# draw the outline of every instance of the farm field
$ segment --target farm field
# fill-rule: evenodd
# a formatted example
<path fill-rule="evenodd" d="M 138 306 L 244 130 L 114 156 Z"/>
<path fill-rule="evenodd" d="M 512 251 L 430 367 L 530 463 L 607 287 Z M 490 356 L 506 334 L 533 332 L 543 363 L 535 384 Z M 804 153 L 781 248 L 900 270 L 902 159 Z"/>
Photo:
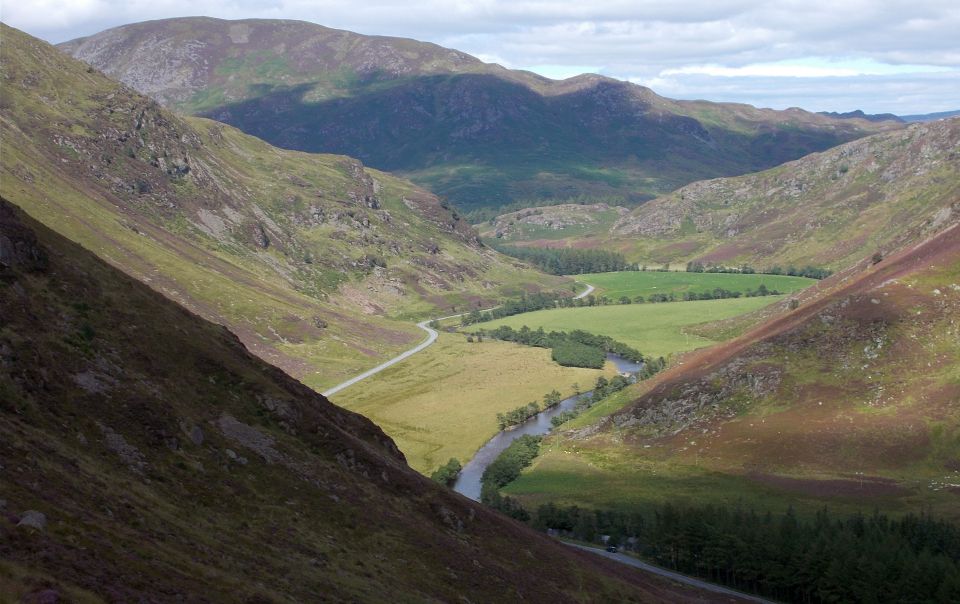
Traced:
<path fill-rule="evenodd" d="M 718 273 L 659 272 L 651 271 L 625 271 L 619 272 L 584 274 L 577 277 L 581 281 L 594 285 L 597 289 L 595 295 L 603 295 L 614 301 L 625 295 L 631 299 L 637 296 L 647 297 L 659 293 L 664 294 L 675 293 L 678 297 L 687 292 L 703 293 L 712 291 L 716 288 L 744 292 L 748 290 L 757 290 L 762 283 L 767 289 L 790 293 L 801 290 L 815 283 L 815 279 L 782 275 Z"/>
<path fill-rule="evenodd" d="M 754 311 L 780 300 L 783 296 L 767 296 L 762 297 L 648 304 L 638 304 L 552 309 L 520 314 L 493 321 L 471 325 L 470 332 L 480 328 L 491 329 L 504 325 L 517 329 L 525 325 L 533 329 L 542 328 L 547 331 L 569 331 L 577 329 L 612 337 L 633 347 L 650 356 L 665 356 L 714 344 L 716 341 L 703 336 L 684 333 L 684 328 L 692 325 L 725 319 Z"/>
<path fill-rule="evenodd" d="M 600 375 L 614 375 L 615 369 L 610 362 L 604 370 L 563 367 L 550 360 L 550 350 L 494 341 L 467 343 L 464 334 L 441 333 L 436 343 L 420 353 L 331 397 L 334 403 L 368 417 L 379 425 L 394 439 L 412 467 L 427 475 L 453 456 L 464 463 L 498 431 L 496 414 L 510 410 L 536 399 L 542 401 L 543 396 L 555 388 L 566 397 L 573 394 L 575 384 L 588 390 Z"/>

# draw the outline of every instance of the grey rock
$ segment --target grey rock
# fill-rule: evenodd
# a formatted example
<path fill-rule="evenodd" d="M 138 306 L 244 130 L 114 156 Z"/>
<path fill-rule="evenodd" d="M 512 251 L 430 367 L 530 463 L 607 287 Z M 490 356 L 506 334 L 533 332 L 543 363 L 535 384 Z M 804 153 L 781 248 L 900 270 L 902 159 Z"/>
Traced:
<path fill-rule="evenodd" d="M 29 510 L 24 512 L 17 526 L 31 527 L 41 531 L 45 529 L 47 522 L 45 514 L 35 510 Z"/>
<path fill-rule="evenodd" d="M 189 437 L 191 441 L 194 445 L 199 446 L 203 444 L 204 440 L 204 434 L 202 430 L 199 426 L 193 426 L 189 432 Z"/>
<path fill-rule="evenodd" d="M 231 449 L 226 449 L 225 452 L 226 456 L 232 460 L 236 460 L 238 457 L 237 453 Z"/>
<path fill-rule="evenodd" d="M 128 443 L 124 437 L 107 426 L 98 422 L 97 424 L 103 434 L 107 448 L 116 453 L 125 464 L 132 470 L 139 473 L 143 472 L 147 465 L 144 455 L 134 446 Z"/>

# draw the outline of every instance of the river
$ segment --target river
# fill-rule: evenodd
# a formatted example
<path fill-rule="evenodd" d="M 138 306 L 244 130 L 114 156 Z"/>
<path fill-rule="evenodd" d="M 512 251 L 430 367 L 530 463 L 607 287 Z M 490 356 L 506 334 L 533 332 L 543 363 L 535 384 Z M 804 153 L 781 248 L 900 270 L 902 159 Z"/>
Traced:
<path fill-rule="evenodd" d="M 455 491 L 476 501 L 480 501 L 481 485 L 481 478 L 486 468 L 515 440 L 523 435 L 544 435 L 550 432 L 552 428 L 551 419 L 563 412 L 573 409 L 580 400 L 592 396 L 592 391 L 564 399 L 557 405 L 539 413 L 513 428 L 499 432 L 484 445 L 463 468 L 453 487 Z M 606 357 L 617 366 L 618 372 L 636 374 L 642 367 L 642 363 L 635 363 L 609 353 Z"/>

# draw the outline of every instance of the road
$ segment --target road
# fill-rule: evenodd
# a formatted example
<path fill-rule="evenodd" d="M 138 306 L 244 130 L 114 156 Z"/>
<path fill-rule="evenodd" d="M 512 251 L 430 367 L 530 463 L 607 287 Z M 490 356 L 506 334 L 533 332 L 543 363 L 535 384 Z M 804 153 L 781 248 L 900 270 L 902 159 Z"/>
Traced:
<path fill-rule="evenodd" d="M 566 545 L 590 552 L 642 570 L 657 575 L 704 590 L 735 597 L 747 601 L 765 604 L 773 604 L 773 602 L 760 597 L 744 593 L 668 570 L 639 560 L 633 557 L 618 553 L 607 552 L 605 549 L 586 546 L 562 541 Z"/>
<path fill-rule="evenodd" d="M 348 380 L 330 388 L 322 393 L 324 397 L 329 397 L 359 382 L 376 374 L 389 367 L 406 359 L 432 345 L 438 337 L 438 332 L 428 325 L 433 321 L 439 321 L 460 316 L 467 313 L 460 313 L 436 319 L 429 319 L 421 322 L 416 325 L 428 334 L 426 339 L 416 346 L 385 362 Z M 594 285 L 586 284 L 588 288 L 573 298 L 580 299 L 595 291 Z M 482 311 L 492 310 L 492 308 Z"/>

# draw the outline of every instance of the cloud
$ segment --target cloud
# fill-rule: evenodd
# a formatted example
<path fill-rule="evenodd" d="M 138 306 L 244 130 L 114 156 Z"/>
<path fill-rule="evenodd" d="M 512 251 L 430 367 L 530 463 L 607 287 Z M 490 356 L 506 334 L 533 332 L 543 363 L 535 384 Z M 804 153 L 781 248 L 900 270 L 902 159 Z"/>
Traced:
<path fill-rule="evenodd" d="M 960 91 L 947 89 L 960 67 L 960 4 L 954 0 L 693 0 L 668 3 L 650 0 L 596 0 L 592 3 L 548 0 L 422 0 L 415 3 L 395 0 L 125 0 L 34 0 L 4 5 L 3 21 L 46 39 L 57 42 L 133 21 L 201 14 L 221 18 L 277 18 L 300 19 L 363 33 L 410 37 L 449 46 L 508 66 L 536 70 L 552 78 L 588 68 L 612 76 L 663 84 L 657 90 L 665 95 L 680 89 L 698 97 L 714 98 L 714 88 L 742 102 L 761 103 L 763 99 L 753 97 L 778 78 L 796 78 L 801 85 L 789 88 L 802 96 L 819 106 L 838 99 L 837 86 L 859 91 L 860 97 L 841 96 L 863 109 L 902 106 L 905 99 L 960 108 Z M 893 82 L 911 82 L 946 95 L 939 100 L 931 96 L 885 97 Z M 910 111 L 933 111 L 924 105 Z"/>

